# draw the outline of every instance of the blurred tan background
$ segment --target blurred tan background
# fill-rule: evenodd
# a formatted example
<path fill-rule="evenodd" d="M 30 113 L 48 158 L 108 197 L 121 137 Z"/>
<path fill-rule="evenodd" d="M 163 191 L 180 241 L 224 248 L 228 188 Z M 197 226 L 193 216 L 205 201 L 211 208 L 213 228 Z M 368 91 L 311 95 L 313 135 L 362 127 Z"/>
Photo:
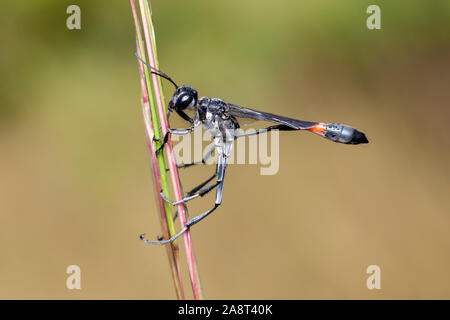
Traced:
<path fill-rule="evenodd" d="M 258 165 L 232 165 L 227 172 L 223 207 L 191 230 L 206 297 L 212 299 L 349 299 L 450 298 L 450 199 L 450 136 L 447 131 L 450 118 L 450 4 L 449 0 L 371 1 L 352 0 L 338 1 L 227 1 L 152 1 L 161 69 L 180 83 L 190 83 L 203 95 L 301 119 L 348 123 L 366 132 L 371 144 L 362 146 L 338 145 L 307 133 L 281 133 L 280 170 L 275 176 L 261 176 Z M 92 299 L 96 298 L 171 299 L 175 297 L 165 248 L 145 245 L 138 240 L 139 233 L 153 238 L 160 233 L 143 130 L 133 22 L 128 1 L 18 1 L 1 3 L 0 101 L 0 299 Z M 73 263 L 82 269 L 82 290 L 66 290 L 66 268 Z M 182 171 L 183 185 L 188 188 L 215 170 L 212 166 Z M 66 27 L 66 7 L 72 3 L 81 6 L 81 30 L 69 31 Z M 380 4 L 382 29 L 374 31 L 366 29 L 366 8 L 371 4 Z M 373 263 L 381 267 L 381 290 L 367 290 L 365 269 Z M 210 197 L 190 204 L 191 216 L 208 208 L 214 199 Z M 185 271 L 185 288 L 189 291 L 188 275 Z M 166 86 L 167 97 L 173 88 Z"/>

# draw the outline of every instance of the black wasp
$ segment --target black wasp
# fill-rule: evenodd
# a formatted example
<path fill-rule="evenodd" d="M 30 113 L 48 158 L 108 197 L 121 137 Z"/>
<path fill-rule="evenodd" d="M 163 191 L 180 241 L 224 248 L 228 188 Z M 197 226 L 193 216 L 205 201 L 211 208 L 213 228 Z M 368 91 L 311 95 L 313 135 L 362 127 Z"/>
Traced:
<path fill-rule="evenodd" d="M 169 129 L 156 153 L 161 151 L 168 139 L 169 134 L 183 135 L 191 132 L 201 124 L 206 130 L 210 132 L 214 140 L 213 145 L 200 162 L 196 162 L 179 166 L 180 168 L 203 163 L 209 158 L 215 149 L 217 158 L 216 172 L 208 179 L 190 191 L 185 198 L 179 201 L 173 202 L 166 198 L 161 191 L 161 196 L 164 200 L 172 205 L 177 205 L 204 195 L 216 188 L 216 199 L 213 207 L 205 212 L 189 220 L 181 231 L 169 239 L 158 241 L 152 241 L 141 238 L 144 242 L 151 244 L 166 244 L 173 241 L 189 228 L 203 219 L 214 211 L 222 202 L 223 185 L 227 164 L 227 160 L 231 153 L 233 141 L 238 138 L 246 136 L 255 135 L 273 130 L 289 131 L 296 130 L 307 130 L 332 141 L 345 144 L 355 144 L 369 143 L 364 133 L 350 126 L 336 123 L 327 123 L 299 120 L 278 115 L 259 111 L 225 102 L 220 99 L 203 97 L 199 99 L 197 91 L 188 85 L 178 86 L 169 76 L 150 66 L 137 56 L 140 60 L 156 74 L 170 81 L 176 89 L 168 105 L 168 118 L 171 112 L 175 112 L 182 118 L 190 123 L 190 127 L 183 129 Z M 240 127 L 237 118 L 244 118 L 271 122 L 277 124 L 248 133 L 239 134 L 238 130 Z M 185 113 L 186 110 L 193 110 L 194 114 L 192 118 Z M 216 179 L 215 183 L 207 187 L 204 187 L 214 179 Z"/>

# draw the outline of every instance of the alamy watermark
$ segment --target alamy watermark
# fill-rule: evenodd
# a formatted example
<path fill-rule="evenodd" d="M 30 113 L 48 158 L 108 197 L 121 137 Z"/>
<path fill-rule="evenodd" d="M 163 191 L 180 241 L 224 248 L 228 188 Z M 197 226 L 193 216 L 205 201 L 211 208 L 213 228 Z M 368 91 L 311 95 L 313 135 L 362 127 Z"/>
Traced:
<path fill-rule="evenodd" d="M 369 30 L 380 29 L 381 29 L 381 10 L 379 6 L 377 5 L 369 5 L 366 11 L 367 14 L 370 14 L 366 21 L 366 25 Z"/>
<path fill-rule="evenodd" d="M 379 289 L 377 290 L 381 289 L 381 270 L 379 266 L 377 265 L 369 265 L 366 270 L 366 273 L 371 275 L 367 278 L 366 285 L 369 290 Z"/>
<path fill-rule="evenodd" d="M 76 289 L 79 290 L 81 289 L 81 270 L 79 266 L 77 265 L 71 265 L 67 267 L 66 272 L 67 274 L 71 274 L 67 277 L 66 282 L 66 288 L 70 290 Z"/>
<path fill-rule="evenodd" d="M 81 10 L 79 6 L 77 5 L 69 5 L 66 10 L 66 13 L 71 15 L 67 18 L 66 23 L 66 25 L 69 30 L 80 29 L 81 29 Z"/>
<path fill-rule="evenodd" d="M 232 131 L 226 134 L 227 138 L 213 139 L 212 135 L 202 127 L 198 127 L 194 130 L 192 135 L 172 135 L 171 137 L 174 142 L 174 153 L 177 160 L 178 164 L 188 164 L 194 162 L 201 162 L 203 158 L 206 164 L 211 164 L 216 163 L 217 159 L 216 149 L 224 149 L 223 144 L 227 144 L 223 140 L 227 141 L 232 145 L 230 154 L 227 159 L 228 164 L 261 164 L 260 175 L 275 175 L 279 169 L 279 131 L 275 130 L 258 134 L 253 134 L 256 130 L 252 129 Z M 208 154 L 212 151 L 214 152 L 208 158 Z M 209 142 L 206 146 L 203 142 Z M 237 135 L 238 139 L 234 139 Z"/>

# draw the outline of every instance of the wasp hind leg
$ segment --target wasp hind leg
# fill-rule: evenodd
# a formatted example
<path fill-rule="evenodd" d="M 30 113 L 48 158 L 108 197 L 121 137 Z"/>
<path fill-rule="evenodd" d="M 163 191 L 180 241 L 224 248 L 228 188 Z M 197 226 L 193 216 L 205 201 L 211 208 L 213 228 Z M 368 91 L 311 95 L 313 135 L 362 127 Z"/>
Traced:
<path fill-rule="evenodd" d="M 211 188 L 206 192 L 208 192 L 214 188 L 216 188 L 216 199 L 213 207 L 201 214 L 187 221 L 185 226 L 176 234 L 169 239 L 165 240 L 152 241 L 145 239 L 145 235 L 141 235 L 140 238 L 142 241 L 148 244 L 164 245 L 165 244 L 171 243 L 179 237 L 192 226 L 198 223 L 209 215 L 217 209 L 221 205 L 222 199 L 223 186 L 225 174 L 225 170 L 227 166 L 227 159 L 225 156 L 221 155 L 220 159 L 217 164 L 217 169 L 216 174 L 212 177 L 217 176 L 217 183 L 207 188 Z M 201 188 L 204 186 L 200 186 L 200 190 Z M 206 182 L 204 185 L 208 184 Z"/>

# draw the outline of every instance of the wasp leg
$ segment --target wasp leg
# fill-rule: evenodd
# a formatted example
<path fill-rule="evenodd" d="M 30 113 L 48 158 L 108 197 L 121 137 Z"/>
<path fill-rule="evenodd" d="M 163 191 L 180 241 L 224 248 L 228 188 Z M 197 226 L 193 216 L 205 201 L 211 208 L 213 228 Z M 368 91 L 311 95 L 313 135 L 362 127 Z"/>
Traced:
<path fill-rule="evenodd" d="M 216 171 L 217 179 L 217 183 L 212 186 L 217 187 L 216 192 L 216 198 L 214 206 L 210 209 L 203 213 L 187 221 L 185 226 L 176 234 L 169 239 L 165 240 L 156 241 L 146 240 L 144 234 L 139 237 L 144 242 L 148 244 L 164 245 L 165 244 L 171 243 L 179 237 L 186 231 L 191 227 L 199 222 L 205 218 L 217 209 L 221 205 L 222 199 L 222 193 L 225 174 L 225 170 L 227 166 L 227 158 L 222 155 L 219 159 L 217 165 L 217 173 Z"/>
<path fill-rule="evenodd" d="M 274 126 L 270 126 L 266 128 L 256 130 L 253 132 L 246 133 L 237 135 L 234 136 L 235 141 L 237 138 L 249 136 L 256 135 L 274 130 L 287 130 L 289 131 L 293 129 L 289 129 L 285 127 L 287 126 L 280 125 L 276 125 Z"/>
<path fill-rule="evenodd" d="M 211 147 L 204 156 L 201 161 L 194 162 L 181 165 L 177 165 L 178 169 L 185 168 L 195 165 L 201 164 L 205 164 L 206 162 L 209 158 L 216 147 L 217 146 L 213 145 Z"/>
<path fill-rule="evenodd" d="M 164 201 L 174 206 L 179 204 L 181 203 L 185 203 L 189 201 L 198 197 L 202 197 L 218 186 L 220 182 L 217 183 L 199 191 L 198 193 L 193 194 L 178 201 L 172 201 L 167 198 L 161 190 L 160 194 L 161 196 Z"/>
<path fill-rule="evenodd" d="M 168 130 L 164 136 L 163 140 L 161 145 L 156 149 L 155 153 L 157 156 L 159 152 L 161 152 L 167 142 L 168 142 L 169 134 L 184 135 L 189 133 L 193 131 L 195 127 L 193 126 L 190 127 L 185 129 L 168 129 Z M 160 141 L 159 139 L 155 139 L 155 141 Z"/>
<path fill-rule="evenodd" d="M 214 173 L 212 176 L 205 181 L 200 184 L 188 192 L 187 195 L 189 195 L 189 196 L 194 194 L 199 190 L 202 188 L 212 180 L 216 177 L 217 173 Z M 173 221 L 175 221 L 177 217 L 178 213 L 178 211 L 177 210 L 173 218 Z M 162 198 L 165 199 L 165 196 L 162 195 Z M 209 189 L 208 193 L 210 191 Z"/>

